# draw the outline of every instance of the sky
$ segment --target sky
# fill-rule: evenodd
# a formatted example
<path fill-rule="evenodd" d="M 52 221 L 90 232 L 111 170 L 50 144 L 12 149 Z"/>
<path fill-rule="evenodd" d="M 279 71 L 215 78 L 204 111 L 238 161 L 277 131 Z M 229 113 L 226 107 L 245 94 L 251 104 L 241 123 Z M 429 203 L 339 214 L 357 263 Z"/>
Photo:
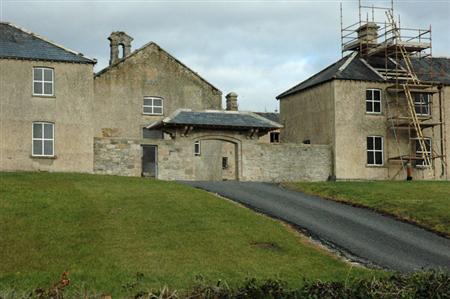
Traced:
<path fill-rule="evenodd" d="M 358 21 L 358 1 L 300 1 L 269 1 L 157 0 L 108 1 L 103 0 L 77 1 L 71 0 L 0 0 L 0 19 L 17 25 L 98 60 L 95 71 L 99 71 L 109 64 L 109 43 L 107 38 L 112 31 L 124 31 L 134 38 L 132 51 L 151 41 L 155 42 L 222 91 L 224 97 L 228 92 L 235 91 L 239 96 L 239 109 L 244 110 L 273 112 L 278 109 L 277 95 L 304 80 L 341 58 L 340 21 L 339 3 L 343 2 L 343 25 L 349 25 Z M 395 0 L 394 4 L 395 14 L 401 16 L 401 25 L 416 28 L 428 28 L 431 24 L 433 37 L 433 56 L 450 56 L 450 0 L 410 1 Z M 362 1 L 363 5 L 390 6 L 390 1 L 373 1 Z"/>

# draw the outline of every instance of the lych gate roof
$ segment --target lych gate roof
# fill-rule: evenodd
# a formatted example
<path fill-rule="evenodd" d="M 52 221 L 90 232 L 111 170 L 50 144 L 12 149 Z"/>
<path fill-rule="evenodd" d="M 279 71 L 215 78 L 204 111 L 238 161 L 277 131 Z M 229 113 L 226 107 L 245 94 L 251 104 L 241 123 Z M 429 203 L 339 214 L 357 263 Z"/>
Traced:
<path fill-rule="evenodd" d="M 385 58 L 372 58 L 365 60 L 355 53 L 344 57 L 307 79 L 277 96 L 277 99 L 281 99 L 287 96 L 326 82 L 330 81 L 334 79 L 385 82 L 386 80 L 374 71 L 373 67 L 385 68 Z M 412 62 L 414 70 L 420 79 L 424 81 L 429 81 L 438 82 L 443 84 L 450 85 L 450 58 L 422 58 L 412 58 Z M 392 61 L 388 61 L 388 64 L 392 64 Z"/>
<path fill-rule="evenodd" d="M 277 129 L 282 127 L 281 125 L 268 119 L 251 112 L 232 111 L 210 110 L 201 111 L 181 110 L 177 110 L 174 114 L 162 120 L 147 127 L 149 129 L 154 128 L 176 126 L 212 127 L 226 129 L 251 129 L 249 128 L 258 129 Z"/>
<path fill-rule="evenodd" d="M 88 63 L 93 64 L 97 61 L 85 57 L 80 53 L 73 51 L 49 41 L 42 37 L 6 22 L 0 22 L 0 58 L 24 59 L 31 60 L 58 61 L 62 62 L 83 63 Z"/>
<path fill-rule="evenodd" d="M 254 112 L 257 114 L 274 122 L 278 122 L 277 123 L 280 121 L 279 117 L 279 113 L 273 112 Z"/>

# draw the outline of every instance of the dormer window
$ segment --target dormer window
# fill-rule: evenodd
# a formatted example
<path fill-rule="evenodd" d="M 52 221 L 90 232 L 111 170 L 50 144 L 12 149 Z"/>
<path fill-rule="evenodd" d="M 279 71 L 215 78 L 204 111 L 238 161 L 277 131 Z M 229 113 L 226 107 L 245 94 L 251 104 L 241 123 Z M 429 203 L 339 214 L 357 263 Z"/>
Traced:
<path fill-rule="evenodd" d="M 38 67 L 33 67 L 33 95 L 38 96 L 54 96 L 54 71 L 52 68 Z"/>
<path fill-rule="evenodd" d="M 163 99 L 159 97 L 144 97 L 143 104 L 143 114 L 148 115 L 163 115 Z"/>

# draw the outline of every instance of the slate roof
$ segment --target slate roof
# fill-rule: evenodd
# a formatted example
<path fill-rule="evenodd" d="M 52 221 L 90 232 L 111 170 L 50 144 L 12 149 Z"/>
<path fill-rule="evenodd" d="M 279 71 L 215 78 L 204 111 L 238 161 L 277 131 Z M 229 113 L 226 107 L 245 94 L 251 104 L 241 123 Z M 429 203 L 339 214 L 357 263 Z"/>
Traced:
<path fill-rule="evenodd" d="M 80 53 L 68 49 L 52 42 L 38 35 L 6 22 L 0 22 L 0 58 L 6 58 L 32 60 L 57 61 L 61 62 L 84 63 L 88 63 L 93 64 L 97 62 L 93 59 L 87 58 Z"/>
<path fill-rule="evenodd" d="M 368 66 L 384 68 L 385 62 L 384 58 L 372 58 L 366 61 L 357 55 L 350 54 L 344 57 L 312 76 L 277 96 L 276 98 L 279 99 L 306 89 L 335 79 L 346 80 L 372 81 L 379 82 L 385 82 L 385 80 L 381 77 Z M 412 60 L 413 68 L 421 80 L 439 82 L 443 84 L 450 85 L 450 58 L 432 58 L 433 75 L 432 79 L 428 74 L 430 73 L 430 63 L 427 57 L 424 59 L 414 58 Z M 388 61 L 389 65 L 392 62 Z"/>
<path fill-rule="evenodd" d="M 434 81 L 439 82 L 445 85 L 450 85 L 450 58 L 444 57 L 432 57 L 432 65 L 425 59 L 413 59 L 412 61 L 415 72 L 417 73 L 421 80 L 426 81 Z M 430 73 L 430 67 L 431 66 L 432 70 Z"/>
<path fill-rule="evenodd" d="M 149 129 L 154 128 L 176 126 L 212 127 L 216 128 L 227 129 L 277 129 L 283 126 L 268 119 L 251 112 L 232 111 L 210 110 L 201 111 L 181 110 L 177 110 L 175 113 L 159 122 L 152 124 L 147 127 Z"/>
<path fill-rule="evenodd" d="M 255 112 L 255 113 L 272 121 L 275 122 L 279 123 L 280 119 L 279 117 L 279 113 L 271 112 Z"/>

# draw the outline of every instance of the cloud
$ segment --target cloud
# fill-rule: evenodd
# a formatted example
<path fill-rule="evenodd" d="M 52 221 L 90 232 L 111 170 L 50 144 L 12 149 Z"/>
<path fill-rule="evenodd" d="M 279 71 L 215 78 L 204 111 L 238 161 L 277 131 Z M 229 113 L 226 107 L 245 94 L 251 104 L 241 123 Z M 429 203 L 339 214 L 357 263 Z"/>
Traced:
<path fill-rule="evenodd" d="M 270 111 L 279 108 L 275 96 L 310 76 L 340 58 L 340 34 L 339 1 L 142 1 L 135 0 L 129 1 L 40 1 L 2 0 L 2 19 L 10 21 L 47 37 L 68 47 L 98 59 L 97 71 L 108 65 L 109 57 L 109 44 L 106 38 L 112 31 L 122 30 L 134 37 L 133 48 L 138 48 L 150 41 L 154 41 L 224 92 L 234 91 L 239 94 L 240 108 L 246 110 Z M 435 55 L 449 55 L 450 3 L 446 1 L 395 1 L 396 12 L 402 14 L 402 24 L 418 27 L 426 27 L 431 23 L 433 27 L 433 50 Z M 343 1 L 345 23 L 349 24 L 358 18 L 357 1 Z M 377 1 L 376 5 L 390 5 L 390 1 Z"/>

